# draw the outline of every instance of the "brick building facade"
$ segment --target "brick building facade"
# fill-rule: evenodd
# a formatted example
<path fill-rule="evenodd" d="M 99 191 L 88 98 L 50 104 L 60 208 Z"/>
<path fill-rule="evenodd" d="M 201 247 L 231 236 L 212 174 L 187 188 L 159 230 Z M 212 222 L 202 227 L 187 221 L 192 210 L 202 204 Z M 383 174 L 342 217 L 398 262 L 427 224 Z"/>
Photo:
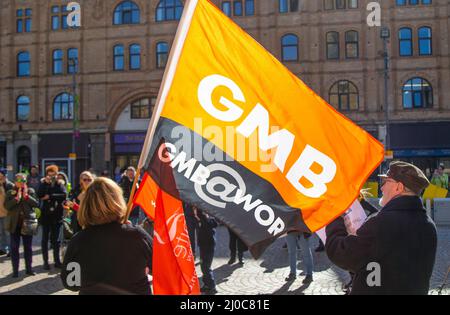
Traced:
<path fill-rule="evenodd" d="M 92 167 L 98 171 L 136 164 L 163 74 L 167 53 L 174 38 L 183 3 L 179 0 L 133 0 L 80 0 L 82 26 L 74 29 L 67 27 L 65 5 L 70 1 L 44 0 L 2 0 L 0 4 L 0 165 L 15 171 L 33 164 L 58 163 L 69 172 L 68 156 L 71 151 L 73 123 L 73 82 L 75 78 L 80 107 L 78 112 L 80 135 L 76 141 L 77 162 L 75 168 L 76 172 Z M 384 46 L 380 34 L 381 28 L 367 26 L 367 0 L 264 0 L 216 1 L 216 4 L 321 96 L 375 136 L 384 141 L 385 120 L 384 87 Z M 423 168 L 434 168 L 438 162 L 450 163 L 450 0 L 384 0 L 380 1 L 382 24 L 391 31 L 387 46 L 389 61 L 389 87 L 388 92 L 391 139 L 391 145 L 396 157 L 413 160 Z"/>

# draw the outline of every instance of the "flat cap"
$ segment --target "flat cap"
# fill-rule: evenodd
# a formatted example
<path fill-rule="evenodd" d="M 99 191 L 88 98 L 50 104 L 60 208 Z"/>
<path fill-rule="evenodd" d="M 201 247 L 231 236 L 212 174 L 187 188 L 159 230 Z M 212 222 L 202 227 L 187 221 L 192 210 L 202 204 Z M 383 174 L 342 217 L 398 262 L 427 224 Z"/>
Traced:
<path fill-rule="evenodd" d="M 429 186 L 430 182 L 421 170 L 412 164 L 401 161 L 395 161 L 390 163 L 389 169 L 387 173 L 378 176 L 384 178 L 390 178 L 398 182 L 401 182 L 406 187 L 415 193 L 415 194 L 420 195 L 424 189 L 425 189 Z"/>

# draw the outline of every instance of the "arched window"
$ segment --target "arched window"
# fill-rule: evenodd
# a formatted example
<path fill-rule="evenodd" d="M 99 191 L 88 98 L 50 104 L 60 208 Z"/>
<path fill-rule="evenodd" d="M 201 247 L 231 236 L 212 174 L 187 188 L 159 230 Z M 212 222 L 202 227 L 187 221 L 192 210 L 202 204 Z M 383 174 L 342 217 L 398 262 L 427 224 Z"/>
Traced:
<path fill-rule="evenodd" d="M 432 55 L 432 29 L 429 27 L 422 27 L 418 29 L 419 49 L 419 55 Z"/>
<path fill-rule="evenodd" d="M 134 44 L 129 46 L 129 66 L 131 70 L 139 70 L 141 67 L 141 46 L 138 44 Z"/>
<path fill-rule="evenodd" d="M 68 93 L 61 93 L 54 99 L 53 108 L 53 120 L 57 121 L 62 120 L 69 120 L 73 119 L 73 108 L 74 100 L 72 95 Z"/>
<path fill-rule="evenodd" d="M 30 56 L 29 52 L 26 51 L 18 53 L 17 58 L 17 76 L 20 77 L 25 77 L 30 76 L 30 65 L 31 61 L 30 60 Z"/>
<path fill-rule="evenodd" d="M 352 59 L 353 58 L 358 58 L 359 56 L 359 43 L 358 32 L 356 31 L 349 31 L 345 33 L 346 56 L 346 58 Z"/>
<path fill-rule="evenodd" d="M 53 75 L 56 75 L 63 74 L 63 58 L 64 54 L 63 50 L 59 49 L 53 51 Z"/>
<path fill-rule="evenodd" d="M 288 35 L 283 36 L 281 41 L 282 49 L 282 61 L 298 61 L 298 38 L 296 35 L 290 34 L 286 34 Z"/>
<path fill-rule="evenodd" d="M 433 90 L 431 84 L 426 80 L 420 77 L 416 77 L 409 80 L 404 84 L 402 93 L 403 95 L 403 106 L 405 109 L 422 108 L 429 108 L 433 107 Z"/>
<path fill-rule="evenodd" d="M 342 80 L 337 82 L 332 86 L 330 90 L 329 95 L 330 104 L 336 108 L 342 111 L 350 111 L 359 109 L 359 95 L 357 87 L 351 82 L 346 80 Z"/>
<path fill-rule="evenodd" d="M 165 42 L 159 42 L 156 47 L 157 67 L 158 68 L 163 68 L 166 66 L 168 58 L 169 47 L 167 43 Z"/>
<path fill-rule="evenodd" d="M 399 31 L 399 52 L 400 56 L 412 56 L 413 54 L 412 32 L 413 31 L 409 28 L 401 28 Z"/>
<path fill-rule="evenodd" d="M 125 69 L 124 58 L 125 58 L 124 53 L 124 46 L 120 44 L 121 45 L 118 45 L 114 46 L 113 50 L 114 54 L 114 71 L 122 71 Z"/>
<path fill-rule="evenodd" d="M 156 11 L 156 20 L 157 22 L 164 21 L 179 20 L 181 17 L 183 9 L 183 5 L 181 1 L 179 0 L 161 0 L 158 5 Z"/>
<path fill-rule="evenodd" d="M 124 1 L 117 6 L 114 12 L 113 23 L 114 25 L 133 24 L 139 24 L 140 22 L 140 10 L 139 8 L 134 2 L 130 1 Z"/>
<path fill-rule="evenodd" d="M 28 121 L 29 117 L 30 109 L 30 99 L 26 96 L 20 96 L 17 98 L 16 105 L 16 117 L 17 121 Z"/>
<path fill-rule="evenodd" d="M 31 150 L 26 146 L 22 146 L 18 148 L 17 153 L 17 165 L 19 172 L 21 172 L 30 171 L 31 163 Z"/>
<path fill-rule="evenodd" d="M 331 31 L 333 32 L 329 32 L 326 34 L 327 54 L 327 59 L 339 59 L 340 54 L 339 51 L 339 33 L 337 32 Z"/>

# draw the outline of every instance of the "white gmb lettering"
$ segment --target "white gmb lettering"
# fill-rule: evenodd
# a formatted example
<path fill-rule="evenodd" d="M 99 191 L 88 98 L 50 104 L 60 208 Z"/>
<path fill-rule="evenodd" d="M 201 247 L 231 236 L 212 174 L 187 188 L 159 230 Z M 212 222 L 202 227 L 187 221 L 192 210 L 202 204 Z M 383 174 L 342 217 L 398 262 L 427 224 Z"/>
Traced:
<path fill-rule="evenodd" d="M 327 184 L 331 182 L 336 176 L 337 168 L 336 163 L 328 156 L 309 145 L 307 145 L 295 163 L 285 172 L 286 163 L 292 151 L 295 139 L 295 135 L 285 128 L 269 135 L 270 126 L 269 123 L 269 113 L 259 102 L 237 128 L 237 132 L 248 139 L 255 131 L 258 132 L 259 148 L 263 151 L 267 151 L 271 149 L 276 149 L 274 163 L 279 170 L 283 173 L 294 188 L 302 194 L 311 198 L 319 198 L 327 192 Z M 198 99 L 202 107 L 213 117 L 224 122 L 234 122 L 241 118 L 244 112 L 241 108 L 232 101 L 222 96 L 219 101 L 221 108 L 225 107 L 227 110 L 220 110 L 212 103 L 212 94 L 218 87 L 223 86 L 228 88 L 232 93 L 234 101 L 245 102 L 244 94 L 238 85 L 230 79 L 220 75 L 215 74 L 205 78 L 200 82 L 198 90 Z M 315 173 L 311 168 L 314 164 L 319 164 L 322 168 L 321 173 Z M 311 184 L 310 187 L 305 187 L 300 181 L 303 177 Z"/>

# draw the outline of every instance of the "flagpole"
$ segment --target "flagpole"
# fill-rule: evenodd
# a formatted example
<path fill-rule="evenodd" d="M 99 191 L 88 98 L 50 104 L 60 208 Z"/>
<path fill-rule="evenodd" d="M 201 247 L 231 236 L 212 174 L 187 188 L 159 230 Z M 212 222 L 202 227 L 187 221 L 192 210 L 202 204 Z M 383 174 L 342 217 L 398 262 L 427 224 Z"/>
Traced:
<path fill-rule="evenodd" d="M 126 219 L 128 219 L 132 209 L 133 201 L 136 190 L 136 185 L 140 176 L 141 172 L 149 153 L 156 129 L 158 123 L 169 92 L 172 85 L 175 74 L 181 54 L 192 20 L 197 4 L 199 0 L 187 0 L 173 44 L 173 47 L 170 52 L 166 69 L 162 81 L 161 86 L 152 116 L 150 121 L 143 148 L 139 161 L 136 175 L 134 179 L 129 201 L 128 202 Z"/>

